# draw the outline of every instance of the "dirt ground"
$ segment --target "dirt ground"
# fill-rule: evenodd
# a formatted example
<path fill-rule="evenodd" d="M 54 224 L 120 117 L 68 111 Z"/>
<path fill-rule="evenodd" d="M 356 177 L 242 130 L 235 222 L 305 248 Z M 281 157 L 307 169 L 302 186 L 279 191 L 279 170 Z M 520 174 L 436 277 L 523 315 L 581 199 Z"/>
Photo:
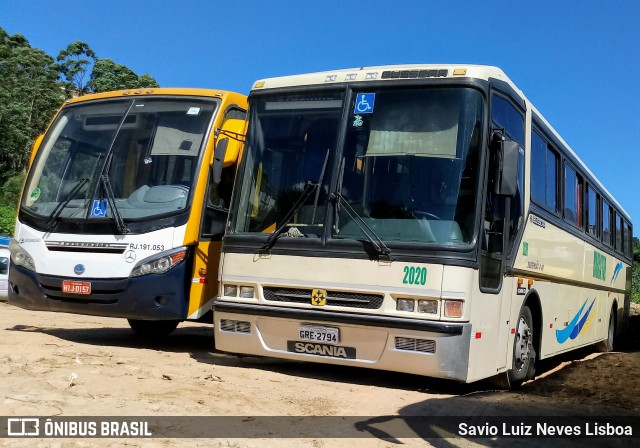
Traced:
<path fill-rule="evenodd" d="M 0 416 L 250 416 L 247 421 L 260 416 L 291 416 L 291 425 L 295 425 L 295 417 L 308 416 L 482 415 L 640 415 L 640 307 L 633 308 L 630 332 L 623 339 L 618 352 L 596 355 L 589 348 L 543 363 L 538 370 L 538 377 L 515 392 L 495 391 L 491 385 L 483 383 L 467 385 L 409 375 L 400 375 L 370 370 L 257 358 L 239 358 L 214 351 L 211 325 L 184 323 L 168 338 L 160 341 L 143 340 L 135 336 L 124 320 L 77 315 L 26 311 L 0 302 Z M 147 439 L 0 439 L 1 446 L 142 446 L 146 447 L 197 446 L 243 447 L 274 446 L 376 446 L 485 446 L 474 440 L 454 439 L 426 440 L 411 438 L 390 441 L 372 432 L 373 436 L 366 439 L 315 438 Z"/>

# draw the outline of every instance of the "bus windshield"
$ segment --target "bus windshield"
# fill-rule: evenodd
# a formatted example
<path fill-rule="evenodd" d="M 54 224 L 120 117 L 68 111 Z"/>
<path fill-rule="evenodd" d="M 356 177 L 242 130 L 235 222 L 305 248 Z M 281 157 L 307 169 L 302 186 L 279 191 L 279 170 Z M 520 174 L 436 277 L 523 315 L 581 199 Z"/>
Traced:
<path fill-rule="evenodd" d="M 350 104 L 344 105 L 344 93 L 318 93 L 259 98 L 253 102 L 246 164 L 238 184 L 243 189 L 235 197 L 236 205 L 232 209 L 231 231 L 254 232 L 273 233 L 279 225 L 287 225 L 290 229 L 281 236 L 325 236 L 337 239 L 363 239 L 362 221 L 383 241 L 455 245 L 469 245 L 474 241 L 479 165 L 484 104 L 481 93 L 473 89 L 457 87 L 436 88 L 414 87 L 410 88 L 380 88 L 352 94 Z M 287 223 L 281 222 L 302 195 L 308 183 L 319 185 Z M 338 196 L 349 203 L 349 209 L 330 198 Z M 332 204 L 331 213 L 326 213 L 327 204 Z M 330 229 L 323 225 L 332 222 Z M 335 190 L 330 194 L 331 184 Z"/>
<path fill-rule="evenodd" d="M 97 101 L 68 106 L 62 110 L 41 145 L 27 180 L 21 209 L 36 217 L 47 219 L 48 230 L 52 230 L 57 221 L 69 219 L 102 222 L 119 214 L 124 221 L 145 221 L 163 215 L 179 213 L 189 206 L 189 194 L 195 180 L 205 135 L 209 129 L 216 106 L 216 101 L 186 98 L 173 99 L 148 97 Z"/>

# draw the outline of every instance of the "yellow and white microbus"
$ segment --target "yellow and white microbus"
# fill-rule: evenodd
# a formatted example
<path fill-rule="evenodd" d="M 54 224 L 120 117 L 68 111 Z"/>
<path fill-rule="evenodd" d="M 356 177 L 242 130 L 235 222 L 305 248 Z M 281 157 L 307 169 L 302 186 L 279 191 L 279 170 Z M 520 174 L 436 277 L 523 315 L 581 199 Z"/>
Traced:
<path fill-rule="evenodd" d="M 219 90 L 175 88 L 159 88 L 109 92 L 84 96 L 66 101 L 44 136 L 36 141 L 18 213 L 14 239 L 10 245 L 9 302 L 21 308 L 127 318 L 133 329 L 142 334 L 153 335 L 170 333 L 183 319 L 210 319 L 211 299 L 217 290 L 217 270 L 222 236 L 227 218 L 233 180 L 242 145 L 237 136 L 244 132 L 247 104 L 245 95 Z"/>
<path fill-rule="evenodd" d="M 219 297 L 214 301 L 215 348 L 229 352 L 389 370 L 469 382 L 492 377 L 505 386 L 516 386 L 533 376 L 536 361 L 598 342 L 608 350 L 628 315 L 632 232 L 628 214 L 498 67 L 454 65 L 407 65 L 340 70 L 256 81 L 249 97 L 250 120 L 245 153 L 236 181 L 221 264 Z"/>

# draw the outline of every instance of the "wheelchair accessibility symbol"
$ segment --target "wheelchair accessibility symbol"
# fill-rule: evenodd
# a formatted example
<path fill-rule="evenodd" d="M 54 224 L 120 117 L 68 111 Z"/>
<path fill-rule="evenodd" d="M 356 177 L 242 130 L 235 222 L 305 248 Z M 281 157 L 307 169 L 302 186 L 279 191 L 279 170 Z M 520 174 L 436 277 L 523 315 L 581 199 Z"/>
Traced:
<path fill-rule="evenodd" d="M 93 202 L 91 212 L 91 216 L 94 217 L 104 217 L 106 212 L 107 202 L 106 200 L 93 200 Z"/>
<path fill-rule="evenodd" d="M 373 113 L 374 109 L 375 93 L 359 93 L 356 97 L 354 112 L 356 114 L 362 114 Z"/>

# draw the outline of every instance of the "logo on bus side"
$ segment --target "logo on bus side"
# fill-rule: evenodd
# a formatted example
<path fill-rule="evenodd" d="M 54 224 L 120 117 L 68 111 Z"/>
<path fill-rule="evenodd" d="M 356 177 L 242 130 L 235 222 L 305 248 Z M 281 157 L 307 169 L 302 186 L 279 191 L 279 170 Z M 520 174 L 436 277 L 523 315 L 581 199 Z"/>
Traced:
<path fill-rule="evenodd" d="M 612 286 L 618 277 L 622 269 L 623 265 L 620 261 L 616 266 L 614 270 L 614 273 L 610 283 Z"/>
<path fill-rule="evenodd" d="M 533 215 L 530 215 L 530 222 L 531 222 L 536 225 L 543 228 L 546 228 L 546 225 L 545 221 L 538 217 Z"/>
<path fill-rule="evenodd" d="M 593 267 L 593 277 L 605 281 L 606 279 L 606 256 L 594 250 Z"/>
<path fill-rule="evenodd" d="M 313 289 L 312 291 L 311 300 L 311 304 L 315 306 L 325 306 L 326 304 L 326 300 L 327 294 L 326 290 L 320 289 Z"/>
<path fill-rule="evenodd" d="M 589 319 L 595 300 L 595 298 L 583 316 L 582 313 L 588 300 L 587 298 L 581 307 L 567 327 L 562 330 L 556 330 L 556 339 L 561 345 L 569 339 L 573 340 L 576 339 L 582 330 L 589 327 L 592 319 Z"/>

